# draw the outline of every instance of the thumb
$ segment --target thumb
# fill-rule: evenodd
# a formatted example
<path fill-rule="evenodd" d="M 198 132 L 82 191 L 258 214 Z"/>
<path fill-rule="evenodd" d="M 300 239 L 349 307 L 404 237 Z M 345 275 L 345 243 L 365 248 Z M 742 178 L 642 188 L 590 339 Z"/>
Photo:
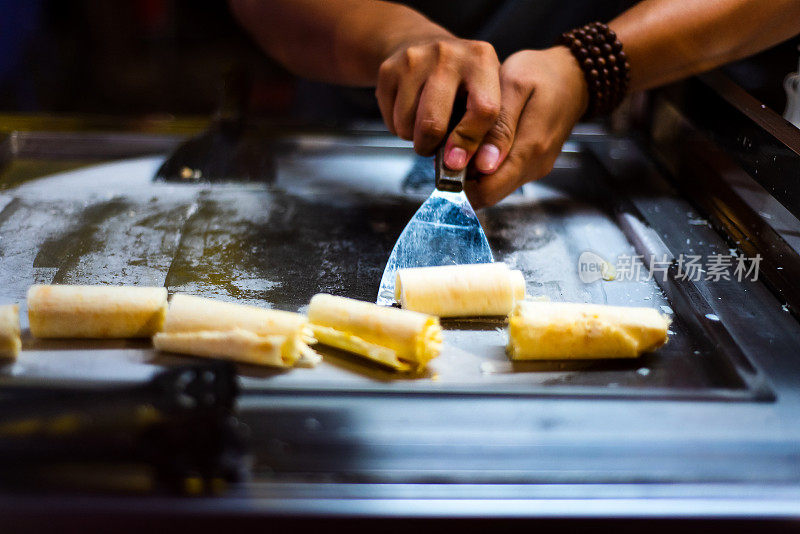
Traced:
<path fill-rule="evenodd" d="M 519 120 L 529 96 L 519 83 L 513 83 L 501 76 L 501 87 L 502 101 L 500 113 L 493 126 L 484 138 L 476 153 L 474 160 L 474 165 L 477 170 L 485 174 L 494 173 L 500 166 L 511 149 L 516 133 Z"/>

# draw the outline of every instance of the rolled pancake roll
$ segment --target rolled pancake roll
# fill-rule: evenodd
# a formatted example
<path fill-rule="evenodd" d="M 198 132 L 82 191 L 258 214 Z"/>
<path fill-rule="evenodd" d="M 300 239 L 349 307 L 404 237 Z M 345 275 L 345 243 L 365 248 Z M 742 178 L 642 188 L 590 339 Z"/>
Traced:
<path fill-rule="evenodd" d="M 33 336 L 41 338 L 128 338 L 149 337 L 161 329 L 167 308 L 167 289 L 162 287 L 52 285 L 35 285 L 30 287 L 27 295 L 30 329 Z"/>
<path fill-rule="evenodd" d="M 227 358 L 239 362 L 280 367 L 289 367 L 296 364 L 315 365 L 321 358 L 307 344 L 315 341 L 307 319 L 300 314 L 226 302 L 194 296 L 176 294 L 171 299 L 163 330 L 153 337 L 154 346 L 158 350 L 207 357 Z"/>
<path fill-rule="evenodd" d="M 246 330 L 237 329 L 224 332 L 210 331 L 171 333 L 159 333 L 154 336 L 153 340 L 155 348 L 160 351 L 188 354 L 196 356 L 218 358 L 223 357 L 239 362 L 260 365 L 267 365 L 279 367 L 287 367 L 292 365 L 291 359 L 283 359 L 282 348 L 287 340 L 286 336 L 261 336 Z"/>
<path fill-rule="evenodd" d="M 651 308 L 598 305 L 594 304 L 524 301 L 516 304 L 509 318 L 508 343 L 507 350 L 512 359 L 520 360 L 531 359 L 581 359 L 604 358 L 633 358 L 656 349 L 668 341 L 669 318 Z"/>
<path fill-rule="evenodd" d="M 438 318 L 417 312 L 379 306 L 371 303 L 319 293 L 312 298 L 307 312 L 316 338 L 323 344 L 357 354 L 397 370 L 422 369 L 432 359 L 439 355 L 442 342 L 442 333 Z"/>
<path fill-rule="evenodd" d="M 18 306 L 16 305 L 4 305 L 0 306 L 0 358 L 5 359 L 16 359 L 21 349 L 20 331 L 20 327 Z"/>
<path fill-rule="evenodd" d="M 403 309 L 411 310 L 443 317 L 500 316 L 507 316 L 512 310 L 516 302 L 525 299 L 525 281 L 521 271 L 509 269 L 505 263 L 490 263 L 488 264 L 456 265 L 401 269 L 397 271 L 395 297 Z"/>

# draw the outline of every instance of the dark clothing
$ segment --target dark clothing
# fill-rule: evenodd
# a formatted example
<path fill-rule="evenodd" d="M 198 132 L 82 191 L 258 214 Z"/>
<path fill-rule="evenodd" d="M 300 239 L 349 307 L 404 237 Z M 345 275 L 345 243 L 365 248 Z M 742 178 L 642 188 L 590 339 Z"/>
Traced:
<path fill-rule="evenodd" d="M 527 49 L 541 49 L 551 46 L 559 34 L 569 29 L 594 21 L 608 21 L 636 2 L 632 0 L 454 0 L 410 0 L 402 3 L 424 14 L 459 37 L 490 42 L 494 47 L 501 62 L 516 51 Z M 345 88 L 303 81 L 298 92 L 298 105 L 303 117 L 313 120 L 346 120 L 356 118 L 380 118 L 373 90 Z"/>
<path fill-rule="evenodd" d="M 507 0 L 500 1 L 484 0 L 466 0 L 452 1 L 410 0 L 402 3 L 424 14 L 459 37 L 487 41 L 493 45 L 501 62 L 514 52 L 525 49 L 540 49 L 550 47 L 561 33 L 575 27 L 594 21 L 609 21 L 634 2 L 630 0 Z"/>

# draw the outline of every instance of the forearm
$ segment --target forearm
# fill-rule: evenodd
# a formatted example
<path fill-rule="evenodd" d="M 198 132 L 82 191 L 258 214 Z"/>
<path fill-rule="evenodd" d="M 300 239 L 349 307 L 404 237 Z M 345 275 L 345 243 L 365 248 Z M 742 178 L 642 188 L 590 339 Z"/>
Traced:
<path fill-rule="evenodd" d="M 750 55 L 770 47 L 800 32 L 800 0 L 772 0 L 766 1 L 744 0 L 644 0 L 609 23 L 623 44 L 631 65 L 631 90 L 636 91 L 664 84 Z"/>
<path fill-rule="evenodd" d="M 266 52 L 295 74 L 308 78 L 347 85 L 375 86 L 380 64 L 400 46 L 429 38 L 451 36 L 447 31 L 410 8 L 388 2 L 368 0 L 230 0 L 233 12 L 243 26 L 247 29 Z"/>

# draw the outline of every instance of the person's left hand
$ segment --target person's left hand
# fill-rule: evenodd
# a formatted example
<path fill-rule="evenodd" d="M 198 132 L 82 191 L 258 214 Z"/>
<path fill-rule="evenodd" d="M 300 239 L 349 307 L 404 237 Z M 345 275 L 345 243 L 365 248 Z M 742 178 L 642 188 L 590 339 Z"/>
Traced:
<path fill-rule="evenodd" d="M 566 47 L 558 46 L 545 50 L 524 50 L 509 56 L 501 67 L 500 76 L 502 104 L 500 114 L 494 126 L 484 139 L 473 160 L 475 169 L 484 174 L 478 180 L 465 181 L 465 192 L 475 208 L 494 205 L 526 182 L 541 178 L 550 172 L 561 149 L 575 124 L 584 113 L 588 103 L 587 85 L 577 61 Z"/>

